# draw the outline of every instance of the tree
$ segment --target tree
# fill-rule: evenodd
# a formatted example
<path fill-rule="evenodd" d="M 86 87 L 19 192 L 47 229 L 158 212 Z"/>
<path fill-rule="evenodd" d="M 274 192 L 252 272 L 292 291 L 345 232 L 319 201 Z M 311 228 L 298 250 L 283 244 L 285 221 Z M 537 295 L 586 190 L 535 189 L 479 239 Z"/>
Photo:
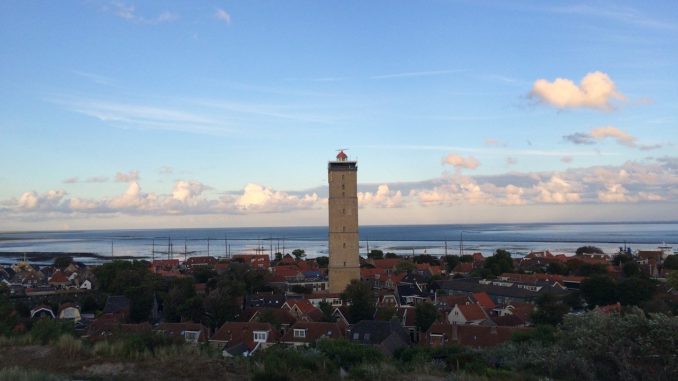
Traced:
<path fill-rule="evenodd" d="M 368 253 L 367 257 L 371 259 L 383 259 L 384 255 L 383 251 L 382 250 L 374 249 Z"/>
<path fill-rule="evenodd" d="M 546 293 L 539 296 L 536 300 L 536 309 L 532 314 L 531 318 L 533 323 L 537 325 L 546 324 L 555 326 L 561 323 L 565 314 L 569 312 L 569 306 L 565 304 L 558 298 L 554 295 L 550 293 Z"/>
<path fill-rule="evenodd" d="M 329 264 L 329 258 L 326 256 L 319 256 L 321 257 L 317 257 L 316 260 L 317 263 L 320 268 L 327 268 Z"/>
<path fill-rule="evenodd" d="M 395 268 L 396 273 L 410 272 L 411 271 L 416 270 L 416 265 L 410 261 L 404 260 L 396 264 L 396 270 Z"/>
<path fill-rule="evenodd" d="M 624 276 L 628 278 L 640 275 L 641 273 L 640 267 L 635 261 L 631 261 L 626 263 L 622 266 L 622 270 L 624 274 Z"/>
<path fill-rule="evenodd" d="M 422 255 L 417 255 L 413 257 L 413 262 L 418 264 L 427 263 L 431 265 L 440 265 L 440 263 L 438 259 L 428 254 L 420 254 Z"/>
<path fill-rule="evenodd" d="M 447 271 L 450 272 L 455 268 L 460 261 L 460 260 L 459 256 L 453 255 L 448 255 L 443 257 L 443 258 L 445 262 Z"/>
<path fill-rule="evenodd" d="M 484 263 L 483 267 L 491 271 L 493 275 L 497 276 L 505 272 L 509 272 L 513 270 L 513 261 L 510 252 L 503 249 L 497 249 L 494 255 L 486 259 Z"/>
<path fill-rule="evenodd" d="M 567 275 L 569 273 L 569 269 L 567 265 L 565 264 L 560 263 L 556 262 L 552 262 L 547 265 L 546 269 L 546 273 L 553 274 Z"/>
<path fill-rule="evenodd" d="M 459 257 L 459 261 L 465 263 L 469 263 L 474 262 L 474 260 L 473 256 L 468 254 L 464 254 Z"/>
<path fill-rule="evenodd" d="M 369 320 L 373 319 L 375 308 L 375 298 L 370 286 L 367 284 L 353 279 L 341 295 L 342 299 L 349 303 L 348 312 L 348 319 L 351 324 L 356 323 L 361 320 Z"/>
<path fill-rule="evenodd" d="M 604 254 L 603 250 L 597 247 L 593 246 L 583 246 L 578 248 L 577 248 L 575 253 L 578 256 L 585 254 Z"/>
<path fill-rule="evenodd" d="M 305 251 L 302 249 L 295 249 L 292 251 L 292 255 L 298 260 L 299 260 L 306 256 Z"/>
<path fill-rule="evenodd" d="M 386 254 L 385 252 L 384 258 L 389 259 L 395 259 L 400 257 L 396 254 L 391 252 L 387 252 Z"/>
<path fill-rule="evenodd" d="M 673 254 L 675 255 L 669 255 L 664 261 L 663 265 L 665 269 L 678 270 L 678 255 Z"/>
<path fill-rule="evenodd" d="M 623 305 L 631 305 L 638 306 L 652 298 L 656 289 L 656 283 L 650 279 L 636 276 L 620 281 L 617 286 L 616 292 L 619 302 Z"/>
<path fill-rule="evenodd" d="M 591 307 L 596 306 L 600 306 L 612 304 L 617 301 L 616 296 L 616 285 L 614 280 L 607 276 L 601 275 L 596 275 L 581 282 L 580 289 L 582 296 Z"/>
<path fill-rule="evenodd" d="M 427 331 L 437 318 L 438 314 L 437 308 L 433 304 L 428 302 L 416 304 L 415 311 L 415 323 L 418 331 L 423 332 Z"/>
<path fill-rule="evenodd" d="M 276 252 L 275 255 L 275 261 L 281 261 L 283 258 L 283 254 L 280 252 Z"/>
<path fill-rule="evenodd" d="M 672 271 L 668 274 L 667 279 L 667 284 L 675 290 L 676 289 L 678 289 L 678 271 Z"/>
<path fill-rule="evenodd" d="M 64 255 L 65 256 L 58 256 L 54 258 L 54 262 L 53 264 L 55 268 L 62 269 L 62 270 L 67 267 L 72 263 L 74 262 L 73 257 Z"/>

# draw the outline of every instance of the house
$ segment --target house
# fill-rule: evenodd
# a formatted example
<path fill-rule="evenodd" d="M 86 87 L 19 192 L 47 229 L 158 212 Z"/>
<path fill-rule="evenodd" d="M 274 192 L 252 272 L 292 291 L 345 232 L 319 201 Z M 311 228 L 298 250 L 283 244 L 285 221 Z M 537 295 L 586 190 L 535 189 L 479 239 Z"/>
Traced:
<path fill-rule="evenodd" d="M 59 307 L 58 316 L 59 319 L 63 319 L 72 320 L 75 322 L 81 321 L 80 307 L 73 303 L 64 303 Z"/>
<path fill-rule="evenodd" d="M 89 279 L 85 279 L 80 285 L 79 288 L 82 289 L 91 290 L 92 288 L 92 283 Z"/>
<path fill-rule="evenodd" d="M 493 316 L 503 317 L 506 316 L 515 316 L 525 322 L 530 322 L 531 316 L 535 309 L 535 305 L 530 303 L 512 302 L 514 303 L 503 305 L 499 305 L 492 309 L 491 314 Z"/>
<path fill-rule="evenodd" d="M 488 315 L 482 307 L 478 304 L 458 304 L 460 305 L 455 305 L 447 316 L 447 319 L 450 324 L 463 324 L 477 325 L 492 323 Z"/>
<path fill-rule="evenodd" d="M 323 314 L 320 310 L 313 305 L 310 301 L 303 299 L 298 299 L 294 300 L 289 300 L 282 305 L 280 309 L 287 311 L 298 320 L 307 321 L 318 321 L 322 320 Z"/>
<path fill-rule="evenodd" d="M 344 331 L 343 326 L 337 323 L 327 322 L 306 322 L 300 321 L 292 325 L 281 338 L 282 343 L 298 346 L 306 346 L 321 339 L 336 339 L 344 337 Z"/>
<path fill-rule="evenodd" d="M 249 265 L 253 269 L 260 269 L 267 270 L 271 267 L 270 264 L 270 259 L 268 255 L 239 254 L 232 257 L 234 261 L 243 263 Z"/>
<path fill-rule="evenodd" d="M 249 294 L 245 296 L 245 308 L 256 308 L 260 307 L 279 308 L 285 303 L 286 299 L 284 294 L 268 293 L 256 293 L 254 294 Z"/>
<path fill-rule="evenodd" d="M 58 288 L 65 288 L 70 282 L 67 275 L 63 272 L 58 270 L 53 273 L 53 275 L 49 278 L 48 283 L 51 285 Z"/>
<path fill-rule="evenodd" d="M 129 316 L 130 310 L 130 300 L 125 296 L 108 296 L 103 310 L 103 314 L 112 316 L 117 320 L 122 321 L 126 321 Z"/>
<path fill-rule="evenodd" d="M 397 286 L 397 294 L 400 305 L 415 305 L 423 302 L 430 301 L 430 295 L 419 288 L 417 284 L 407 283 L 402 283 Z"/>
<path fill-rule="evenodd" d="M 486 292 L 495 304 L 509 304 L 515 302 L 534 302 L 538 296 L 548 293 L 553 294 L 559 297 L 565 296 L 571 292 L 557 282 L 546 282 L 526 283 L 509 281 L 466 278 L 446 280 L 435 281 L 432 287 L 435 290 L 443 290 L 450 294 L 459 295 L 470 295 L 480 292 Z"/>
<path fill-rule="evenodd" d="M 278 308 L 254 308 L 250 309 L 243 310 L 241 321 L 248 322 L 266 322 L 270 323 L 282 333 L 286 332 L 297 320 L 289 311 Z"/>
<path fill-rule="evenodd" d="M 440 294 L 436 293 L 434 297 L 434 304 L 439 310 L 444 311 L 450 311 L 455 305 L 460 304 L 470 304 L 473 302 L 471 297 L 466 295 L 450 295 Z"/>
<path fill-rule="evenodd" d="M 252 322 L 225 322 L 209 339 L 209 343 L 214 346 L 222 349 L 222 354 L 224 357 L 245 356 L 250 356 L 258 350 L 262 350 L 272 345 L 278 341 L 279 335 L 270 323 Z"/>
<path fill-rule="evenodd" d="M 306 296 L 306 300 L 307 300 L 315 307 L 319 309 L 320 303 L 324 302 L 329 304 L 330 306 L 335 307 L 342 306 L 343 302 L 340 294 L 336 293 L 317 293 Z"/>
<path fill-rule="evenodd" d="M 456 345 L 479 348 L 484 347 L 493 347 L 509 340 L 514 333 L 519 332 L 527 332 L 532 328 L 518 327 L 484 326 L 462 325 L 442 323 L 434 323 L 426 333 L 425 337 L 422 341 L 424 345 L 435 348 Z"/>
<path fill-rule="evenodd" d="M 189 257 L 184 263 L 187 267 L 191 268 L 200 267 L 215 266 L 218 262 L 216 258 L 211 256 L 197 256 L 193 257 Z"/>
<path fill-rule="evenodd" d="M 179 264 L 180 264 L 178 259 L 162 259 L 158 260 L 154 260 L 150 263 L 149 268 L 151 272 L 165 276 L 165 275 L 178 274 L 179 272 Z"/>
<path fill-rule="evenodd" d="M 474 263 L 470 262 L 459 262 L 452 270 L 452 274 L 468 275 L 469 274 L 475 269 L 475 267 Z"/>
<path fill-rule="evenodd" d="M 363 320 L 352 326 L 347 334 L 348 339 L 353 342 L 360 343 L 373 346 L 388 356 L 392 356 L 397 350 L 410 346 L 411 342 L 409 333 L 401 325 L 397 318 L 389 321 Z"/>
<path fill-rule="evenodd" d="M 39 305 L 31 309 L 30 313 L 31 319 L 40 319 L 45 318 L 54 319 L 55 317 L 54 313 L 51 308 L 45 305 Z"/>
<path fill-rule="evenodd" d="M 86 336 L 93 340 L 103 339 L 112 336 L 124 335 L 134 333 L 148 333 L 152 332 L 152 326 L 147 322 L 135 324 L 124 324 L 117 321 L 111 317 L 100 317 L 92 322 L 88 328 Z"/>
<path fill-rule="evenodd" d="M 208 329 L 203 324 L 188 322 L 181 323 L 163 323 L 159 324 L 156 330 L 159 333 L 169 337 L 174 337 L 183 339 L 187 343 L 196 345 L 194 344 L 204 343 L 208 341 Z"/>

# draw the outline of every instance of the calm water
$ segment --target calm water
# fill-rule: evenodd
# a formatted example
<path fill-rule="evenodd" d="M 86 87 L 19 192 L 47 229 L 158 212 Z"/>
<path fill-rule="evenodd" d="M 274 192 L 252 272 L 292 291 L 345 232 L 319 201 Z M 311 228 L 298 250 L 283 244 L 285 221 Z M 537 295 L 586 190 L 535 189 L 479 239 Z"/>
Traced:
<path fill-rule="evenodd" d="M 496 248 L 504 248 L 517 255 L 523 255 L 533 250 L 549 250 L 560 253 L 573 253 L 576 248 L 584 244 L 591 244 L 601 247 L 607 252 L 614 252 L 625 243 L 635 249 L 653 249 L 663 242 L 678 249 L 678 222 L 654 223 L 486 224 L 462 225 L 422 225 L 364 226 L 360 227 L 361 253 L 366 253 L 368 248 L 394 252 L 400 254 L 460 254 L 460 237 L 463 237 L 463 253 L 480 252 L 489 256 Z M 278 251 L 289 252 L 296 248 L 303 248 L 310 257 L 327 254 L 327 227 L 273 227 L 272 228 L 174 229 L 74 231 L 30 232 L 12 232 L 0 233 L 0 252 L 87 252 L 105 255 L 126 255 L 150 258 L 155 247 L 155 256 L 167 257 L 168 250 L 175 257 L 208 254 L 218 256 L 259 252 L 269 254 Z M 13 258 L 2 258 L 2 262 L 13 262 Z"/>

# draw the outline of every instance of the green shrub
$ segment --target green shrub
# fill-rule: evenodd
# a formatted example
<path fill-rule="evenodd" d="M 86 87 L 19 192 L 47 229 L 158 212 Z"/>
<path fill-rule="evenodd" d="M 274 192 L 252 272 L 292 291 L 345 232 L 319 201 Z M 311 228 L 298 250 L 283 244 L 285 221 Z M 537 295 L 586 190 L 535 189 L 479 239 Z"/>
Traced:
<path fill-rule="evenodd" d="M 67 378 L 60 376 L 39 371 L 31 369 L 25 369 L 17 367 L 11 367 L 7 368 L 0 369 L 0 381 L 66 381 Z"/>

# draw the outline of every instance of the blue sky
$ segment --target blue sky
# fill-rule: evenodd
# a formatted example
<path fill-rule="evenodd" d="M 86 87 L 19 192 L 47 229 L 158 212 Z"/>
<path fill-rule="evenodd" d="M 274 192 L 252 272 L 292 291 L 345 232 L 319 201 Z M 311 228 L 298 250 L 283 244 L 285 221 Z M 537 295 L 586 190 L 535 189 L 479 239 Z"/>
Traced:
<path fill-rule="evenodd" d="M 42 229 L 181 226 L 316 225 L 326 222 L 326 162 L 342 147 L 359 162 L 361 224 L 402 223 L 627 220 L 674 220 L 678 209 L 678 159 L 675 154 L 678 132 L 678 3 L 673 1 L 639 2 L 430 1 L 426 2 L 386 1 L 207 1 L 197 2 L 84 0 L 63 2 L 3 1 L 0 10 L 0 229 Z"/>

